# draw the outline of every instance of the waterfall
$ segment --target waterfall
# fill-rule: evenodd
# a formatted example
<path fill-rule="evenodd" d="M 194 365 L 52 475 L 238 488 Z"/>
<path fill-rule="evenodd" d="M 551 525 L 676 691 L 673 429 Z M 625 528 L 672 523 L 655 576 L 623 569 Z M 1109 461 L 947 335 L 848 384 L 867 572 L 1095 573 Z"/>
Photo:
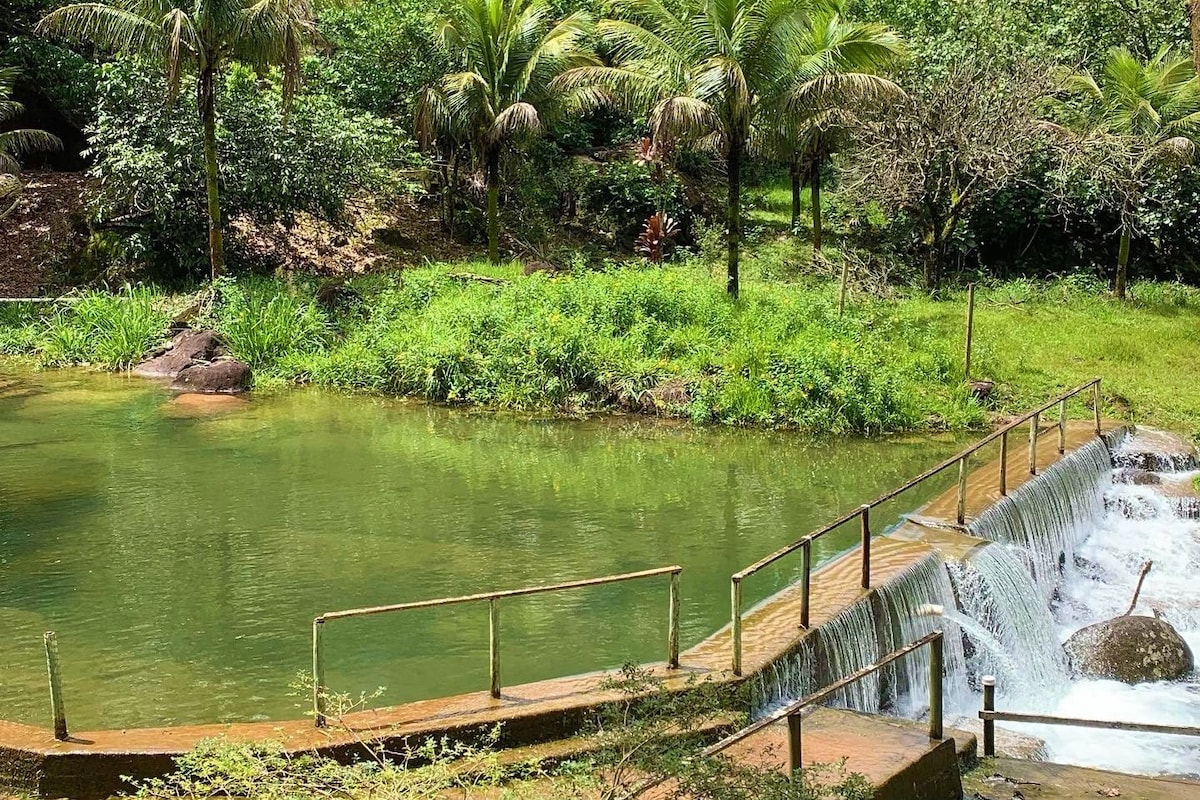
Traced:
<path fill-rule="evenodd" d="M 989 507 L 968 525 L 972 535 L 1011 546 L 1027 564 L 1042 600 L 1050 601 L 1061 582 L 1065 571 L 1073 565 L 1076 546 L 1085 538 L 1093 522 L 1104 511 L 1104 492 L 1112 483 L 1112 462 L 1106 442 L 1096 438 L 1049 467 L 1036 478 L 1029 480 Z"/>
<path fill-rule="evenodd" d="M 961 612 L 967 619 L 962 622 L 974 647 L 970 660 L 971 675 L 996 674 L 1005 692 L 1028 697 L 1056 697 L 1064 690 L 1068 676 L 1067 666 L 1051 611 L 1034 582 L 1027 566 L 1008 545 L 990 544 L 981 548 L 966 561 L 950 567 Z"/>

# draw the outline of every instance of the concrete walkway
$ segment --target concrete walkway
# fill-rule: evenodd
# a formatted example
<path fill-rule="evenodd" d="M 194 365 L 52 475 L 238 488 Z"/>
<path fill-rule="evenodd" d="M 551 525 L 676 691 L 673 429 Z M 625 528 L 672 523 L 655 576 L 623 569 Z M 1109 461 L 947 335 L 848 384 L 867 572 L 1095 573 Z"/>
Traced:
<path fill-rule="evenodd" d="M 1200 800 L 1200 782 L 1171 778 L 1147 778 L 1046 762 L 996 758 L 983 762 L 979 768 L 963 777 L 965 796 L 971 800 L 1009 800 L 1021 796 L 1030 800 L 1094 800 L 1098 798 L 1122 798 L 1126 800 Z"/>

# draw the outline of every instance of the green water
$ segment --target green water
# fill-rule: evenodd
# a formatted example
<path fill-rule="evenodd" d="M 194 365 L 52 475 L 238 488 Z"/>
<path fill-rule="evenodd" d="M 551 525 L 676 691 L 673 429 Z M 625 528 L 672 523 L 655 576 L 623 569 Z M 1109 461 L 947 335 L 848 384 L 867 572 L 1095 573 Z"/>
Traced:
<path fill-rule="evenodd" d="M 506 418 L 395 401 L 298 391 L 255 400 L 245 410 L 209 416 L 182 415 L 163 389 L 136 379 L 74 372 L 28 373 L 0 363 L 0 679 L 5 718 L 46 725 L 48 713 L 42 631 L 58 632 L 68 717 L 73 729 L 299 717 L 301 700 L 288 686 L 310 663 L 310 620 L 320 612 L 538 584 L 673 564 L 682 564 L 682 640 L 688 647 L 727 621 L 729 574 L 942 458 L 962 444 L 950 437 L 812 442 L 796 434 L 700 430 L 636 419 L 553 421 Z M 509 684 L 665 657 L 667 581 L 659 579 L 507 601 L 502 606 L 502 675 Z M 351 692 L 387 687 L 376 705 L 487 688 L 487 606 L 469 605 L 328 623 L 328 679 L 334 689 Z M 760 598 L 795 575 L 794 558 L 748 583 L 748 599 Z M 854 533 L 822 539 L 821 560 L 852 544 Z M 903 499 L 905 511 L 939 487 Z"/>

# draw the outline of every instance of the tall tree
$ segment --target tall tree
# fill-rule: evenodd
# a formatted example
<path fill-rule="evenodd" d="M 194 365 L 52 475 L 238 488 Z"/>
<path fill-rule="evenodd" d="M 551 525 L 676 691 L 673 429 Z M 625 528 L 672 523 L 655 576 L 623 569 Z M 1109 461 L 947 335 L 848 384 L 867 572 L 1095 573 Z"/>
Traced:
<path fill-rule="evenodd" d="M 837 61 L 833 43 L 814 37 L 808 43 L 816 48 L 805 54 L 806 29 L 811 32 L 826 7 L 815 0 L 684 0 L 679 6 L 655 0 L 616 0 L 616 19 L 603 21 L 597 28 L 610 41 L 613 65 L 576 69 L 564 77 L 564 85 L 574 87 L 592 86 L 605 95 L 647 111 L 654 140 L 692 139 L 710 147 L 723 158 L 727 179 L 727 291 L 735 298 L 739 292 L 742 172 L 756 127 L 761 123 L 770 96 L 795 109 L 806 108 L 818 101 L 824 88 L 838 82 L 820 63 Z"/>
<path fill-rule="evenodd" d="M 795 36 L 789 41 L 788 62 L 775 93 L 766 99 L 766 118 L 762 126 L 765 147 L 789 164 L 792 193 L 792 228 L 798 226 L 802 186 L 811 187 L 812 236 L 814 249 L 820 251 L 824 242 L 821 203 L 822 173 L 838 146 L 841 132 L 855 125 L 857 113 L 865 106 L 884 98 L 901 99 L 905 93 L 894 83 L 878 74 L 905 58 L 906 51 L 898 35 L 885 25 L 856 23 L 845 20 L 845 0 L 826 0 L 806 15 Z"/>
<path fill-rule="evenodd" d="M 194 77 L 198 109 L 202 124 L 208 225 L 208 252 L 213 279 L 224 271 L 223 237 L 219 193 L 219 171 L 216 131 L 217 119 L 216 98 L 218 81 L 229 62 L 236 60 L 256 68 L 279 66 L 282 70 L 285 102 L 290 100 L 299 86 L 304 46 L 315 37 L 314 10 L 309 0 L 118 0 L 112 3 L 84 3 L 68 5 L 46 15 L 38 26 L 41 32 L 89 42 L 105 50 L 161 60 L 166 73 L 169 101 L 177 95 L 185 78 Z"/>
<path fill-rule="evenodd" d="M 1122 300 L 1126 295 L 1131 245 L 1139 211 L 1152 177 L 1158 172 L 1175 170 L 1195 161 L 1200 140 L 1200 79 L 1191 60 L 1164 49 L 1144 63 L 1123 47 L 1110 50 L 1102 72 L 1097 76 L 1086 70 L 1067 75 L 1052 106 L 1050 127 L 1060 134 L 1066 174 L 1086 175 L 1088 179 L 1101 186 L 1120 213 L 1120 237 L 1113 293 Z"/>
<path fill-rule="evenodd" d="M 582 41 L 591 29 L 590 17 L 578 11 L 553 24 L 553 6 L 546 0 L 456 0 L 449 15 L 439 24 L 437 37 L 459 70 L 447 74 L 424 92 L 416 107 L 416 129 L 423 142 L 464 134 L 485 174 L 489 260 L 499 262 L 499 198 L 503 149 L 541 131 L 543 117 L 563 99 L 550 88 L 554 79 L 568 69 L 596 62 Z"/>

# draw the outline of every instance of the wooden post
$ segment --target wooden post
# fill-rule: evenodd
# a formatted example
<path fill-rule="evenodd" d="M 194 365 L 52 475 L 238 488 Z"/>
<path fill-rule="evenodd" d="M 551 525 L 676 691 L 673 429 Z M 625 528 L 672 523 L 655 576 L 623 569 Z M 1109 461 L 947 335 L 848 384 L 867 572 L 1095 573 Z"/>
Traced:
<path fill-rule="evenodd" d="M 999 488 L 999 492 L 1002 497 L 1007 495 L 1007 471 L 1008 449 L 1008 431 L 1006 428 L 1001 435 L 1000 446 Z"/>
<path fill-rule="evenodd" d="M 1039 422 L 1040 414 L 1035 412 L 1030 421 L 1029 444 L 1029 475 L 1037 475 L 1037 451 Z"/>
<path fill-rule="evenodd" d="M 1066 441 L 1067 417 L 1067 402 L 1064 398 L 1059 405 L 1058 440 L 1058 453 L 1061 455 L 1065 453 Z"/>
<path fill-rule="evenodd" d="M 966 497 L 966 490 L 968 470 L 968 456 L 964 455 L 959 461 L 959 468 L 957 492 L 956 520 L 959 525 L 963 525 L 965 521 Z"/>
<path fill-rule="evenodd" d="M 871 585 L 871 540 L 870 517 L 870 504 L 865 504 L 860 507 L 862 562 L 861 588 L 869 589 Z"/>
<path fill-rule="evenodd" d="M 810 600 L 812 556 L 811 551 L 812 539 L 805 539 L 802 546 L 802 583 L 801 616 L 800 626 L 807 630 L 810 626 Z"/>
<path fill-rule="evenodd" d="M 1100 377 L 1097 377 L 1093 389 L 1093 400 L 1095 429 L 1096 435 L 1100 436 L 1102 431 L 1101 424 L 1101 405 L 1102 401 L 1101 382 Z"/>
<path fill-rule="evenodd" d="M 789 775 L 794 778 L 803 766 L 802 760 L 801 725 L 801 712 L 797 710 L 787 716 L 788 732 L 788 765 Z"/>
<path fill-rule="evenodd" d="M 930 652 L 929 697 L 929 735 L 932 740 L 939 740 L 943 738 L 943 652 L 944 634 L 939 632 L 937 636 L 929 642 Z"/>
<path fill-rule="evenodd" d="M 993 757 L 995 753 L 995 724 L 993 719 L 983 719 L 983 741 L 984 757 Z M 983 694 L 983 709 L 987 712 L 995 711 L 995 689 L 996 679 L 992 676 L 986 676 L 982 678 Z"/>
<path fill-rule="evenodd" d="M 316 727 L 323 729 L 326 725 L 326 696 L 324 658 L 322 642 L 325 619 L 321 617 L 316 617 L 313 622 L 312 657 L 313 681 L 313 694 L 314 716 Z"/>
<path fill-rule="evenodd" d="M 680 575 L 677 571 L 670 574 L 668 629 L 668 655 L 667 664 L 670 669 L 679 668 L 679 627 L 680 605 L 679 583 Z"/>
<path fill-rule="evenodd" d="M 975 303 L 975 283 L 970 283 L 968 289 L 968 307 L 966 327 L 964 371 L 964 382 L 969 382 L 971 373 L 971 360 L 973 337 L 973 323 Z"/>
<path fill-rule="evenodd" d="M 742 602 L 742 588 L 740 579 L 736 576 L 732 578 L 731 591 L 731 604 L 732 608 L 731 627 L 732 651 L 732 671 L 735 676 L 742 676 L 742 620 L 741 616 Z"/>
<path fill-rule="evenodd" d="M 490 693 L 493 698 L 499 698 L 501 694 L 501 687 L 499 657 L 499 642 L 500 628 L 498 603 L 495 597 L 489 599 L 489 659 Z"/>
<path fill-rule="evenodd" d="M 68 734 L 63 700 L 56 634 L 52 632 L 44 632 L 44 644 L 46 654 L 54 734 L 55 739 L 62 741 L 67 740 Z"/>

